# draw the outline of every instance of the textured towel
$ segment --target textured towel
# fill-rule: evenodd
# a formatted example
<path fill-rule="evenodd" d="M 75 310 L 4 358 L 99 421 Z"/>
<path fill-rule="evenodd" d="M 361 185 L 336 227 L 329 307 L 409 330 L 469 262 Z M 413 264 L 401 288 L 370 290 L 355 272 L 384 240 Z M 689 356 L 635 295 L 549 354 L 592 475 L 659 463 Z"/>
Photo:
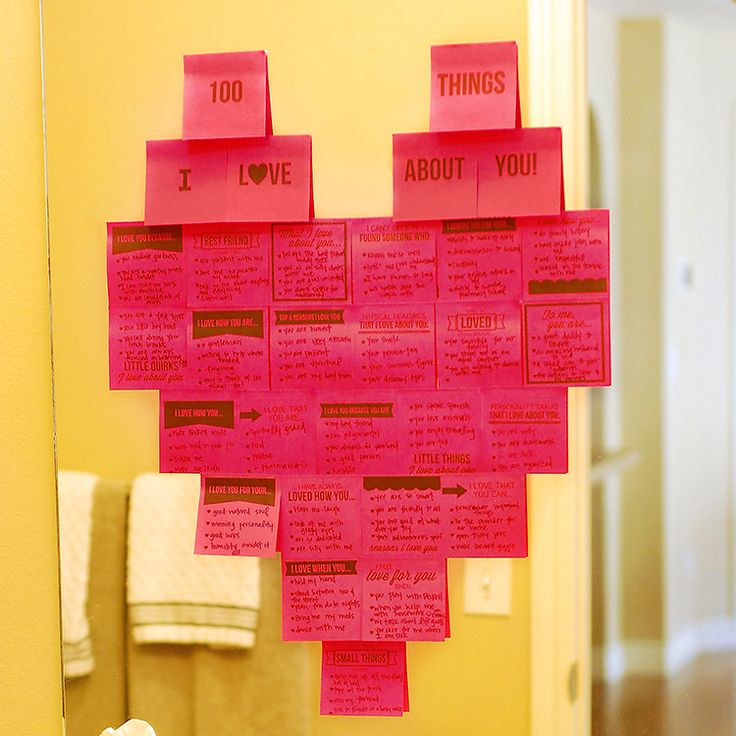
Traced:
<path fill-rule="evenodd" d="M 59 471 L 58 479 L 62 617 L 64 674 L 68 679 L 88 675 L 94 667 L 87 610 L 92 524 L 92 505 L 94 489 L 99 477 L 92 474 L 66 471 Z"/>
<path fill-rule="evenodd" d="M 199 475 L 149 473 L 136 477 L 131 494 L 128 549 L 128 601 L 133 640 L 137 643 L 200 643 L 220 647 L 248 648 L 254 645 L 258 610 L 260 606 L 260 569 L 258 558 L 237 557 L 200 556 L 193 553 L 199 492 Z"/>

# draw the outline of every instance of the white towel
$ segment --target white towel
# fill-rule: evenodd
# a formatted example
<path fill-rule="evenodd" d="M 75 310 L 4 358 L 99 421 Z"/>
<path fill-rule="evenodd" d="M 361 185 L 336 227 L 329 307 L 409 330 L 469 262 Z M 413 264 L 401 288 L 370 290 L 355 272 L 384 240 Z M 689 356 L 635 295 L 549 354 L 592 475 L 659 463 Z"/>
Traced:
<path fill-rule="evenodd" d="M 258 558 L 226 556 L 202 556 L 193 554 L 200 481 L 197 475 L 147 473 L 135 478 L 131 494 L 128 547 L 128 601 L 133 640 L 137 643 L 156 643 L 207 644 L 218 647 L 250 648 L 254 645 L 258 610 L 260 606 L 260 567 Z"/>
<path fill-rule="evenodd" d="M 58 478 L 62 618 L 64 674 L 66 678 L 75 678 L 89 674 L 94 666 L 87 609 L 92 527 L 92 506 L 94 490 L 99 477 L 89 473 L 59 471 Z"/>
<path fill-rule="evenodd" d="M 151 725 L 145 721 L 137 719 L 130 719 L 116 730 L 111 727 L 106 728 L 99 736 L 157 736 Z"/>

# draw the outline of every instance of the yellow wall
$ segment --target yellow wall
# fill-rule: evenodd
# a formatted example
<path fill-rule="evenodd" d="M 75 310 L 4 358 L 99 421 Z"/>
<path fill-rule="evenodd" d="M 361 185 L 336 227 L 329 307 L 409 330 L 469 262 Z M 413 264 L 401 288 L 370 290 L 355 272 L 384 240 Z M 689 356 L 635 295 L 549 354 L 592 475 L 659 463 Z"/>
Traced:
<path fill-rule="evenodd" d="M 662 607 L 662 413 L 661 388 L 662 342 L 661 238 L 662 166 L 661 162 L 662 70 L 661 60 L 662 38 L 661 22 L 655 18 L 622 21 L 619 34 L 620 163 L 620 204 L 621 280 L 625 290 L 621 318 L 622 344 L 623 444 L 642 453 L 639 464 L 624 476 L 622 491 L 622 550 L 621 573 L 623 582 L 621 620 L 621 632 L 624 639 L 658 640 L 663 634 Z"/>
<path fill-rule="evenodd" d="M 18 2 L 4 5 L 0 34 L 3 62 L 0 66 L 0 93 L 3 103 L 0 143 L 0 310 L 0 346 L 0 418 L 3 424 L 0 445 L 0 488 L 4 497 L 0 531 L 0 734 L 60 734 L 62 696 L 59 651 L 58 565 L 54 481 L 48 293 L 45 229 L 38 4 Z"/>
<path fill-rule="evenodd" d="M 105 219 L 140 219 L 143 210 L 144 140 L 180 136 L 183 53 L 268 48 L 275 133 L 312 133 L 317 216 L 385 215 L 391 212 L 391 132 L 428 129 L 429 48 L 432 43 L 516 39 L 520 44 L 523 92 L 527 31 L 526 0 L 415 0 L 403 3 L 384 0 L 363 3 L 339 1 L 247 3 L 217 0 L 207 3 L 133 0 L 123 3 L 45 0 L 51 230 L 60 465 L 125 478 L 157 466 L 157 401 L 155 393 L 107 391 L 107 329 L 104 232 Z M 465 617 L 460 610 L 462 586 L 460 561 L 451 565 L 453 639 L 445 644 L 412 645 L 410 652 L 411 715 L 399 720 L 323 718 L 316 715 L 318 693 L 315 687 L 315 735 L 399 733 L 426 736 L 448 733 L 526 735 L 529 727 L 529 578 L 525 560 L 514 566 L 513 617 L 505 620 Z M 312 670 L 318 678 L 317 646 Z"/>

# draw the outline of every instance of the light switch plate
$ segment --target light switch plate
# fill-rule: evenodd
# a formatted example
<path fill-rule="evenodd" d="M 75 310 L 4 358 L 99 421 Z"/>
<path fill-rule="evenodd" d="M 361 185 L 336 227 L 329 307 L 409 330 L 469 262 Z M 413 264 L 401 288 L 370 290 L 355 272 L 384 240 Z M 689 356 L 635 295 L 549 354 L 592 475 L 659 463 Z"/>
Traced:
<path fill-rule="evenodd" d="M 464 575 L 465 579 L 464 602 L 464 609 L 466 614 L 511 616 L 511 559 L 466 559 Z"/>

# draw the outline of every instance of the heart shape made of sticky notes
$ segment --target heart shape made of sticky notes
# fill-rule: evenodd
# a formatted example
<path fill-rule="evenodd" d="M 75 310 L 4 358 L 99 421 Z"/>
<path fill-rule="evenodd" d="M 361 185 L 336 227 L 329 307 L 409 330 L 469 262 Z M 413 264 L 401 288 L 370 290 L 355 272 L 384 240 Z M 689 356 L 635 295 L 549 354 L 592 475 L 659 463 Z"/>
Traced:
<path fill-rule="evenodd" d="M 248 168 L 248 174 L 251 180 L 257 185 L 261 183 L 265 178 L 267 174 L 268 170 L 267 164 L 263 163 L 259 165 L 250 164 Z"/>

